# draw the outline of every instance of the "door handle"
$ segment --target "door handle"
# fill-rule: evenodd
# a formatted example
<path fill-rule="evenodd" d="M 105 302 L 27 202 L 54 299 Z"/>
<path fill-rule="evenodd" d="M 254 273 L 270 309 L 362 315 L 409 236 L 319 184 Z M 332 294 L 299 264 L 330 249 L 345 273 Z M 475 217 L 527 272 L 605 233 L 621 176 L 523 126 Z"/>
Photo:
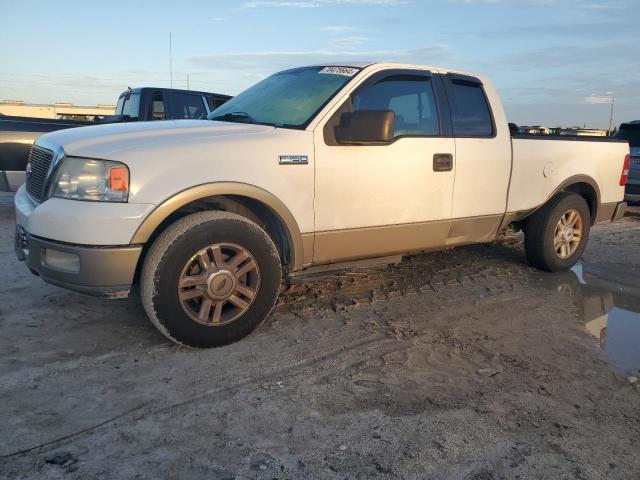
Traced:
<path fill-rule="evenodd" d="M 453 170 L 453 154 L 434 154 L 433 159 L 433 168 L 434 172 L 445 172 Z"/>

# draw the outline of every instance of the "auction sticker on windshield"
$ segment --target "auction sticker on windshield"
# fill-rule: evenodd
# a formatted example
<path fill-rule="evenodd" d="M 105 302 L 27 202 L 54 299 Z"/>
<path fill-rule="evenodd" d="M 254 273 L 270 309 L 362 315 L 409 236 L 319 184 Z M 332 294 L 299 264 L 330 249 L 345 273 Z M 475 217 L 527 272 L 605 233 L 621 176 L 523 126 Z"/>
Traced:
<path fill-rule="evenodd" d="M 334 74 L 352 77 L 357 73 L 358 73 L 359 69 L 355 68 L 347 67 L 326 67 L 319 71 L 319 73 L 330 74 Z"/>

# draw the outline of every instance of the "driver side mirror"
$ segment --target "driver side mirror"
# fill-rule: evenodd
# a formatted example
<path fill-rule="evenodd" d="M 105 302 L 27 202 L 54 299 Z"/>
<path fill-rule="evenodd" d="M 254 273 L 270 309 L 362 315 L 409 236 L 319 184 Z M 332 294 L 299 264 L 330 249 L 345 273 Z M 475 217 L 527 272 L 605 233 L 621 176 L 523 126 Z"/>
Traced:
<path fill-rule="evenodd" d="M 394 137 L 395 115 L 393 111 L 389 110 L 360 110 L 362 111 L 349 112 L 343 113 L 340 119 L 340 123 L 335 129 L 335 137 L 338 143 L 343 144 L 377 145 L 390 143 Z"/>

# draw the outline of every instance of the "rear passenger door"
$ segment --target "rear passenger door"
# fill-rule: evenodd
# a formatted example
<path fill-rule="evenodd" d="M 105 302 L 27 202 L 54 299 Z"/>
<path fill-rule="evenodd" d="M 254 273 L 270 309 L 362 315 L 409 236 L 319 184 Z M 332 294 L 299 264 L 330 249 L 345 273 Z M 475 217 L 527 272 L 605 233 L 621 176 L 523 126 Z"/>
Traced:
<path fill-rule="evenodd" d="M 492 86 L 475 77 L 450 73 L 442 76 L 451 112 L 452 132 L 455 139 L 456 171 L 452 210 L 452 224 L 447 243 L 451 245 L 491 240 L 502 221 L 505 212 L 511 166 L 511 144 L 506 119 L 499 103 L 492 109 L 488 98 L 498 98 Z"/>

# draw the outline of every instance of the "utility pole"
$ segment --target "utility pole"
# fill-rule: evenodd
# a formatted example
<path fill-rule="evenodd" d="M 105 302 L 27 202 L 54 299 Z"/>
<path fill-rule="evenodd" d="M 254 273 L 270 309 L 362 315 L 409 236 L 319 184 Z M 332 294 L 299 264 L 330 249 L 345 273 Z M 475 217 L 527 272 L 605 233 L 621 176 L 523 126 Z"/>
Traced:
<path fill-rule="evenodd" d="M 170 31 L 169 36 L 169 51 L 170 71 L 170 87 L 173 88 L 172 69 L 172 34 Z"/>
<path fill-rule="evenodd" d="M 612 95 L 611 100 L 611 106 L 610 115 L 609 126 L 608 131 L 610 135 L 611 133 L 612 126 L 614 107 L 615 101 L 615 97 L 616 96 Z"/>

